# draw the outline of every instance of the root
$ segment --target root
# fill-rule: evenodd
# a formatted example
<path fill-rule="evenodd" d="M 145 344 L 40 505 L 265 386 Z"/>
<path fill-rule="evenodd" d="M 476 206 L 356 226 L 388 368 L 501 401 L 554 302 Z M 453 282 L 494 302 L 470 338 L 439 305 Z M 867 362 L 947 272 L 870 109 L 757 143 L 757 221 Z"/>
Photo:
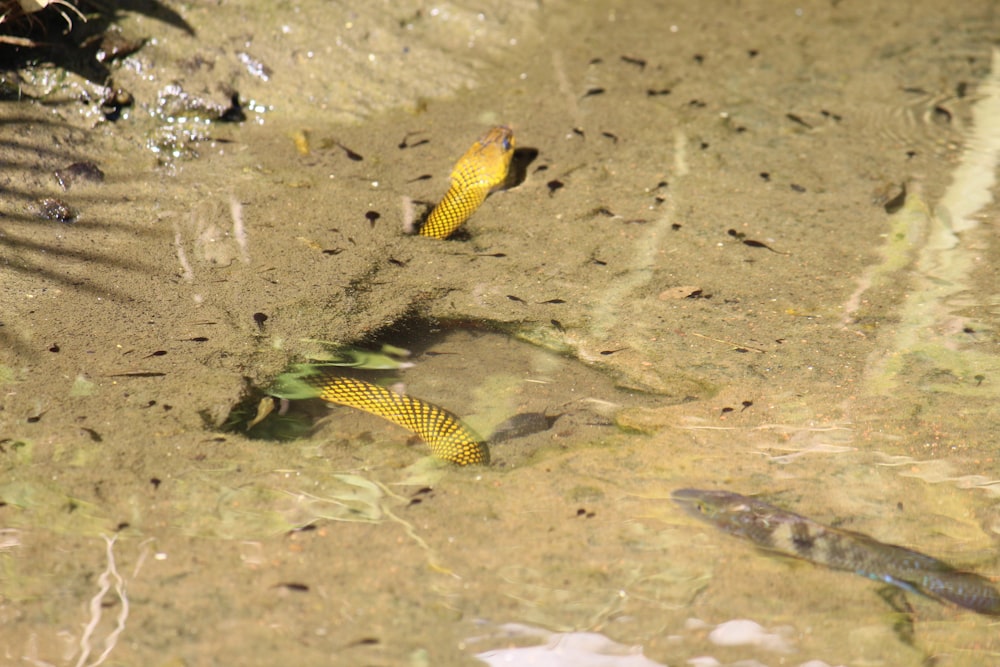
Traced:
<path fill-rule="evenodd" d="M 80 641 L 81 654 L 74 667 L 97 667 L 105 661 L 115 647 L 119 637 L 124 630 L 129 611 L 129 604 L 125 588 L 125 582 L 117 570 L 113 551 L 113 547 L 117 536 L 111 538 L 102 535 L 106 543 L 107 567 L 98 580 L 99 590 L 90 601 L 91 618 L 84 628 Z M 122 606 L 116 620 L 116 626 L 104 640 L 104 651 L 92 662 L 87 662 L 92 651 L 91 640 L 101 620 L 104 595 L 111 590 L 112 584 Z"/>

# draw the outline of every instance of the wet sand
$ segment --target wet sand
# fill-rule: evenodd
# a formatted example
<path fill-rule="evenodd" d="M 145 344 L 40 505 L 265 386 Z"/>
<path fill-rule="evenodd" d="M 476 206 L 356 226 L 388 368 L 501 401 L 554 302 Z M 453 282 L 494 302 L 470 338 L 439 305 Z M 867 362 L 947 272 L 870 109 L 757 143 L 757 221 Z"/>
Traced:
<path fill-rule="evenodd" d="M 991 620 L 914 597 L 888 604 L 861 578 L 770 558 L 687 518 L 668 501 L 675 487 L 726 488 L 996 577 L 998 535 L 998 328 L 994 186 L 1000 66 L 991 41 L 998 25 L 991 2 L 935 3 L 615 3 L 413 3 L 368 9 L 328 3 L 178 6 L 193 35 L 152 16 L 125 15 L 123 33 L 151 41 L 112 68 L 115 82 L 137 101 L 113 124 L 81 96 L 94 85 L 44 69 L 25 74 L 25 89 L 40 100 L 0 103 L 0 462 L 0 645 L 11 664 L 480 664 L 474 654 L 546 640 L 511 623 L 551 632 L 598 632 L 666 665 L 701 657 L 772 664 L 985 664 L 1000 648 Z M 550 430 L 495 447 L 489 469 L 441 468 L 405 432 L 368 415 L 333 409 L 308 438 L 273 443 L 225 428 L 234 405 L 322 346 L 372 343 L 380 334 L 413 351 L 415 366 L 400 374 L 408 392 L 453 411 L 484 432 L 515 412 L 566 413 Z M 425 208 L 443 195 L 452 164 L 488 126 L 511 124 L 522 152 L 522 182 L 489 198 L 453 242 L 402 235 L 407 200 Z M 54 172 L 87 160 L 105 177 L 61 187 Z M 60 199 L 76 213 L 70 224 L 38 216 L 44 199 Z M 763 635 L 732 641 L 732 620 L 753 620 Z M 237 92 L 246 121 L 218 122 Z"/>

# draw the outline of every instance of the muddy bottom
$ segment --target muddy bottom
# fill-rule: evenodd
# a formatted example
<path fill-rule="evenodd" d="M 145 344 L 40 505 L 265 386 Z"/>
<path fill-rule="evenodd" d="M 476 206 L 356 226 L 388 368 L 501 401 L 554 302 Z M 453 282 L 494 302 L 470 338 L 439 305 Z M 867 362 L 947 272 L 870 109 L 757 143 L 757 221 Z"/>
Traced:
<path fill-rule="evenodd" d="M 983 665 L 1000 656 L 995 618 L 806 562 L 774 557 L 687 515 L 669 499 L 677 488 L 726 489 L 995 578 L 1000 574 L 1000 468 L 995 455 L 1000 413 L 995 176 L 1000 144 L 1000 28 L 993 3 L 968 0 L 947 4 L 618 3 L 406 3 L 372 9 L 343 2 L 175 7 L 184 25 L 155 12 L 122 15 L 121 31 L 145 45 L 109 65 L 115 85 L 135 98 L 111 121 L 92 83 L 41 65 L 21 71 L 22 99 L 0 102 L 0 653 L 9 664 L 60 665 L 720 665 Z M 459 467 L 440 462 L 412 432 L 365 412 L 313 400 L 290 429 L 246 422 L 265 389 L 290 367 L 347 345 L 376 351 L 385 342 L 402 349 L 406 365 L 376 378 L 456 415 L 484 439 L 519 413 L 553 417 L 551 424 L 490 442 L 492 465 Z M 444 196 L 452 167 L 484 131 L 497 123 L 512 126 L 519 152 L 511 187 L 491 194 L 451 241 L 405 235 L 402 228 Z"/>

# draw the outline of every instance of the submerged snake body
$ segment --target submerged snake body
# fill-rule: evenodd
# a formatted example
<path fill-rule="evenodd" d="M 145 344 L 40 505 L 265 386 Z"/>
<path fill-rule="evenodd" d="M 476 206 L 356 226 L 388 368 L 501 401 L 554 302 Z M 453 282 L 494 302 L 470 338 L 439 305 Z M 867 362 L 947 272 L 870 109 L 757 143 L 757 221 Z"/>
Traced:
<path fill-rule="evenodd" d="M 456 416 L 443 409 L 419 399 L 397 393 L 377 385 L 352 378 L 325 373 L 320 373 L 302 378 L 310 385 L 318 390 L 320 398 L 326 401 L 359 409 L 381 417 L 414 432 L 427 443 L 435 456 L 459 465 L 482 464 L 489 464 L 489 451 L 487 445 L 476 438 L 463 426 Z"/>
<path fill-rule="evenodd" d="M 863 534 L 834 528 L 752 498 L 725 491 L 683 489 L 672 492 L 672 499 L 689 513 L 728 533 L 748 539 L 760 547 L 778 553 L 799 558 L 840 570 L 844 570 L 984 614 L 1000 615 L 1000 592 L 984 577 L 959 570 L 930 556 L 898 546 L 880 542 Z"/>
<path fill-rule="evenodd" d="M 420 235 L 445 240 L 472 215 L 491 191 L 503 185 L 506 179 L 515 144 L 512 130 L 506 126 L 495 126 L 480 138 L 463 156 L 456 164 L 451 174 L 451 184 L 449 190 L 433 210 L 419 231 Z"/>

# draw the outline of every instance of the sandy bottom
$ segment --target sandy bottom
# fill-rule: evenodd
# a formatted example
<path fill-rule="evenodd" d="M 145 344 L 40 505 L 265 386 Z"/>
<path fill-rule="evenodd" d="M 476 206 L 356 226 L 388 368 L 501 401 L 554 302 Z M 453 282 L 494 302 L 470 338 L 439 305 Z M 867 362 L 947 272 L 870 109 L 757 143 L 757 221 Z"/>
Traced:
<path fill-rule="evenodd" d="M 725 488 L 995 577 L 1000 536 L 1000 314 L 994 173 L 1000 148 L 1000 58 L 992 44 L 1000 24 L 993 2 L 740 3 L 558 2 L 401 4 L 376 10 L 326 2 L 197 4 L 179 9 L 193 36 L 149 14 L 124 17 L 126 35 L 153 38 L 112 73 L 137 101 L 118 122 L 105 122 L 79 95 L 89 85 L 44 69 L 31 73 L 38 100 L 0 103 L 0 651 L 3 664 L 62 665 L 712 665 L 983 665 L 1000 659 L 996 620 L 910 595 L 888 595 L 873 581 L 767 555 L 686 516 L 668 500 L 676 487 Z M 482 434 L 518 412 L 559 415 L 551 429 L 495 445 L 489 468 L 444 467 L 404 430 L 356 410 L 321 407 L 303 437 L 277 442 L 229 426 L 234 407 L 286 368 L 331 346 L 387 342 L 411 350 L 405 391 L 457 413 Z M 442 197 L 452 165 L 486 128 L 509 123 L 518 139 L 516 186 L 491 196 L 453 241 L 404 236 L 402 222 Z M 91 161 L 105 176 L 60 187 L 56 171 Z M 235 92 L 247 117 L 241 124 L 208 120 Z"/>

